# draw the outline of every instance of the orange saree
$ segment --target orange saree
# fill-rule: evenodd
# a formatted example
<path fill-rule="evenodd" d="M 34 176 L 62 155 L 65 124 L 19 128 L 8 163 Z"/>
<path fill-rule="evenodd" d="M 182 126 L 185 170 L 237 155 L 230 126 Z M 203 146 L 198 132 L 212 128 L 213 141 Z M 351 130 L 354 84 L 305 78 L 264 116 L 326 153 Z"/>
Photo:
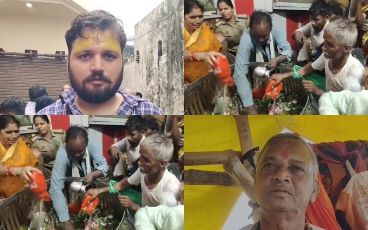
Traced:
<path fill-rule="evenodd" d="M 35 167 L 37 164 L 37 159 L 32 152 L 30 148 L 25 143 L 22 138 L 19 138 L 16 143 L 12 145 L 9 149 L 5 149 L 5 148 L 0 142 L 0 163 L 4 165 L 9 168 L 10 167 L 20 167 L 31 166 Z M 0 197 L 8 197 L 19 191 L 23 189 L 26 183 L 24 179 L 18 176 L 0 176 Z"/>
<path fill-rule="evenodd" d="M 215 35 L 211 30 L 208 25 L 203 23 L 200 28 L 199 28 L 191 34 L 184 28 L 184 45 L 186 50 L 193 52 L 200 52 L 217 51 L 217 52 L 221 50 L 221 44 Z M 186 82 L 192 82 L 200 78 L 205 76 L 209 73 L 210 67 L 206 62 L 201 61 L 197 62 L 193 61 L 184 61 L 184 77 Z"/>

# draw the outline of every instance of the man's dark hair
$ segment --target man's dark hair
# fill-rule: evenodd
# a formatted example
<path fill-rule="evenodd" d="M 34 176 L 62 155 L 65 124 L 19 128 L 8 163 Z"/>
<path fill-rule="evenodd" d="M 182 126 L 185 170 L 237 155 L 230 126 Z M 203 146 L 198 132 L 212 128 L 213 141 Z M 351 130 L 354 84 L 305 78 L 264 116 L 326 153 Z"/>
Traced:
<path fill-rule="evenodd" d="M 269 13 L 262 11 L 255 11 L 250 17 L 249 27 L 252 28 L 253 25 L 258 25 L 262 23 L 267 23 L 269 26 L 270 30 L 272 30 L 272 19 Z"/>
<path fill-rule="evenodd" d="M 96 10 L 79 15 L 74 19 L 71 25 L 71 28 L 66 32 L 65 37 L 68 49 L 69 54 L 71 53 L 72 47 L 75 40 L 80 37 L 84 38 L 83 33 L 84 29 L 87 28 L 96 30 L 101 31 L 112 30 L 118 36 L 120 44 L 121 49 L 122 53 L 126 43 L 126 35 L 122 26 L 122 22 L 114 16 L 106 11 L 100 10 Z"/>
<path fill-rule="evenodd" d="M 143 97 L 142 93 L 138 92 L 136 92 L 136 96 L 142 98 Z"/>
<path fill-rule="evenodd" d="M 18 97 L 8 97 L 10 98 L 6 98 L 0 105 L 0 113 L 3 114 L 24 115 L 25 113 L 26 102 L 21 99 Z"/>
<path fill-rule="evenodd" d="M 80 137 L 84 139 L 87 146 L 88 142 L 88 135 L 86 129 L 82 127 L 76 126 L 71 126 L 67 131 L 65 137 L 65 143 L 68 143 L 70 139 L 76 139 Z"/>
<path fill-rule="evenodd" d="M 130 116 L 127 121 L 125 125 L 126 130 L 128 133 L 132 133 L 135 129 L 136 130 L 140 132 L 143 132 L 145 128 L 145 122 L 143 117 L 135 115 L 136 116 Z"/>
<path fill-rule="evenodd" d="M 184 0 L 184 15 L 186 15 L 190 13 L 194 8 L 199 8 L 201 11 L 203 13 L 205 9 L 204 7 L 199 1 L 195 0 Z"/>
<path fill-rule="evenodd" d="M 323 1 L 317 1 L 313 2 L 309 10 L 309 13 L 312 19 L 316 19 L 319 16 L 325 17 L 330 15 L 329 6 L 328 4 Z"/>
<path fill-rule="evenodd" d="M 341 5 L 337 2 L 331 1 L 328 5 L 328 10 L 330 14 L 334 14 L 334 15 L 342 17 L 343 15 L 343 9 Z"/>
<path fill-rule="evenodd" d="M 218 0 L 217 3 L 217 8 L 219 8 L 219 4 L 222 2 L 223 2 L 229 6 L 233 9 L 234 9 L 234 7 L 232 1 L 233 0 Z"/>
<path fill-rule="evenodd" d="M 6 128 L 7 128 L 7 126 L 11 123 L 12 123 L 16 124 L 19 129 L 20 125 L 20 122 L 15 116 L 11 115 L 1 115 L 0 118 L 0 130 L 2 130 Z"/>
<path fill-rule="evenodd" d="M 145 120 L 145 128 L 148 129 L 159 132 L 160 130 L 160 128 L 158 123 L 156 119 L 152 116 L 146 116 L 144 120 Z"/>
<path fill-rule="evenodd" d="M 30 101 L 34 102 L 35 100 L 36 99 L 43 96 L 48 96 L 48 94 L 46 88 L 43 87 L 39 85 L 36 85 L 29 88 L 29 95 Z"/>
<path fill-rule="evenodd" d="M 35 101 L 36 105 L 35 110 L 37 112 L 46 107 L 56 102 L 57 101 L 53 98 L 48 96 L 42 96 L 44 97 L 37 98 Z"/>

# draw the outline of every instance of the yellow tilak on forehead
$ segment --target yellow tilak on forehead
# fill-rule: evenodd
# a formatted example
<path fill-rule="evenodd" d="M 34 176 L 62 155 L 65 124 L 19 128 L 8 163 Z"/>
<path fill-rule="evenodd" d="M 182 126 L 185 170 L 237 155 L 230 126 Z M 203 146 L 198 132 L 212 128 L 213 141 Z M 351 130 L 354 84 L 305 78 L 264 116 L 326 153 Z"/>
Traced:
<path fill-rule="evenodd" d="M 87 31 L 83 33 L 83 37 L 80 37 L 75 40 L 73 44 L 72 53 L 77 53 L 85 51 L 91 49 L 93 45 L 100 45 L 105 49 L 121 54 L 121 51 L 120 44 L 116 37 L 111 31 L 100 31 L 94 30 L 96 31 Z"/>

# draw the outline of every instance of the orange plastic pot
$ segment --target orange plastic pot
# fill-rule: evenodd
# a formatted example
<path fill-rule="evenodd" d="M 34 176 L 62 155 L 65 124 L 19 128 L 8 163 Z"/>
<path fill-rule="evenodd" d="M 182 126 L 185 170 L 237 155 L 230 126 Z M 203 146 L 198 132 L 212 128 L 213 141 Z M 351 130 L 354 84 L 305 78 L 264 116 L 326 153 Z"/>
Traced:
<path fill-rule="evenodd" d="M 228 61 L 227 58 L 223 58 L 219 57 L 216 61 L 216 66 L 215 71 L 214 71 L 220 83 L 224 85 L 233 86 L 235 84 L 231 74 L 231 69 Z"/>
<path fill-rule="evenodd" d="M 266 88 L 264 97 L 269 97 L 275 100 L 276 99 L 279 97 L 281 92 L 283 88 L 283 84 L 280 82 L 281 83 L 277 83 L 277 81 L 273 79 L 271 79 L 267 85 Z"/>
<path fill-rule="evenodd" d="M 45 201 L 50 201 L 51 199 L 49 194 L 47 190 L 47 185 L 44 174 L 41 172 L 33 172 L 33 174 L 32 174 L 34 178 L 29 184 L 31 190 L 35 195 L 37 199 Z"/>
<path fill-rule="evenodd" d="M 95 210 L 99 203 L 99 199 L 98 197 L 94 198 L 93 199 L 91 195 L 86 195 L 83 200 L 82 203 L 81 208 L 81 212 L 88 213 L 86 214 L 90 214 L 94 213 Z"/>

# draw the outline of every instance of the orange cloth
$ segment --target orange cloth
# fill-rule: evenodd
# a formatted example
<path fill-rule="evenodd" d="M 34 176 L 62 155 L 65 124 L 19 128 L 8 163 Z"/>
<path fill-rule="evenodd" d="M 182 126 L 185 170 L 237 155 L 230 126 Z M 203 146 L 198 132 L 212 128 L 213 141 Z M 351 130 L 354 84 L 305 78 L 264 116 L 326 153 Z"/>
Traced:
<path fill-rule="evenodd" d="M 345 187 L 350 179 L 350 176 L 347 171 L 345 165 L 346 160 L 348 160 L 352 166 L 354 170 L 358 173 L 368 170 L 365 162 L 368 162 L 368 157 L 366 154 L 366 146 L 368 146 L 368 141 L 345 141 L 343 142 L 337 141 L 333 142 L 329 142 L 325 143 L 313 144 L 312 147 L 318 158 L 320 173 L 324 187 L 329 196 L 334 207 L 338 198 L 341 192 Z"/>
<path fill-rule="evenodd" d="M 29 147 L 25 143 L 22 138 L 19 138 L 16 143 L 12 145 L 9 149 L 5 149 L 5 148 L 0 142 L 0 163 L 8 167 L 16 167 L 33 166 L 33 167 L 37 165 L 37 159 L 34 155 Z M 23 189 L 26 182 L 24 179 L 18 176 L 0 176 L 0 197 L 8 197 L 19 191 Z"/>
<path fill-rule="evenodd" d="M 317 198 L 315 202 L 309 204 L 307 208 L 306 215 L 307 222 L 319 227 L 326 229 L 341 230 L 341 228 L 338 223 L 336 219 L 334 210 L 330 199 L 327 193 L 322 184 L 320 175 L 318 175 L 319 190 Z"/>
<path fill-rule="evenodd" d="M 221 44 L 215 35 L 211 30 L 208 25 L 203 23 L 200 28 L 199 28 L 191 34 L 184 28 L 184 40 L 185 50 L 192 52 L 200 52 L 217 51 L 217 52 L 221 50 Z M 207 75 L 211 67 L 206 62 L 200 61 L 184 61 L 184 75 L 185 81 L 190 82 L 194 81 L 198 79 Z"/>
<path fill-rule="evenodd" d="M 336 210 L 340 210 L 344 212 L 346 221 L 349 225 L 351 229 L 358 230 L 368 230 L 368 170 L 357 174 L 353 176 L 344 189 L 341 193 L 339 198 L 336 204 Z"/>

